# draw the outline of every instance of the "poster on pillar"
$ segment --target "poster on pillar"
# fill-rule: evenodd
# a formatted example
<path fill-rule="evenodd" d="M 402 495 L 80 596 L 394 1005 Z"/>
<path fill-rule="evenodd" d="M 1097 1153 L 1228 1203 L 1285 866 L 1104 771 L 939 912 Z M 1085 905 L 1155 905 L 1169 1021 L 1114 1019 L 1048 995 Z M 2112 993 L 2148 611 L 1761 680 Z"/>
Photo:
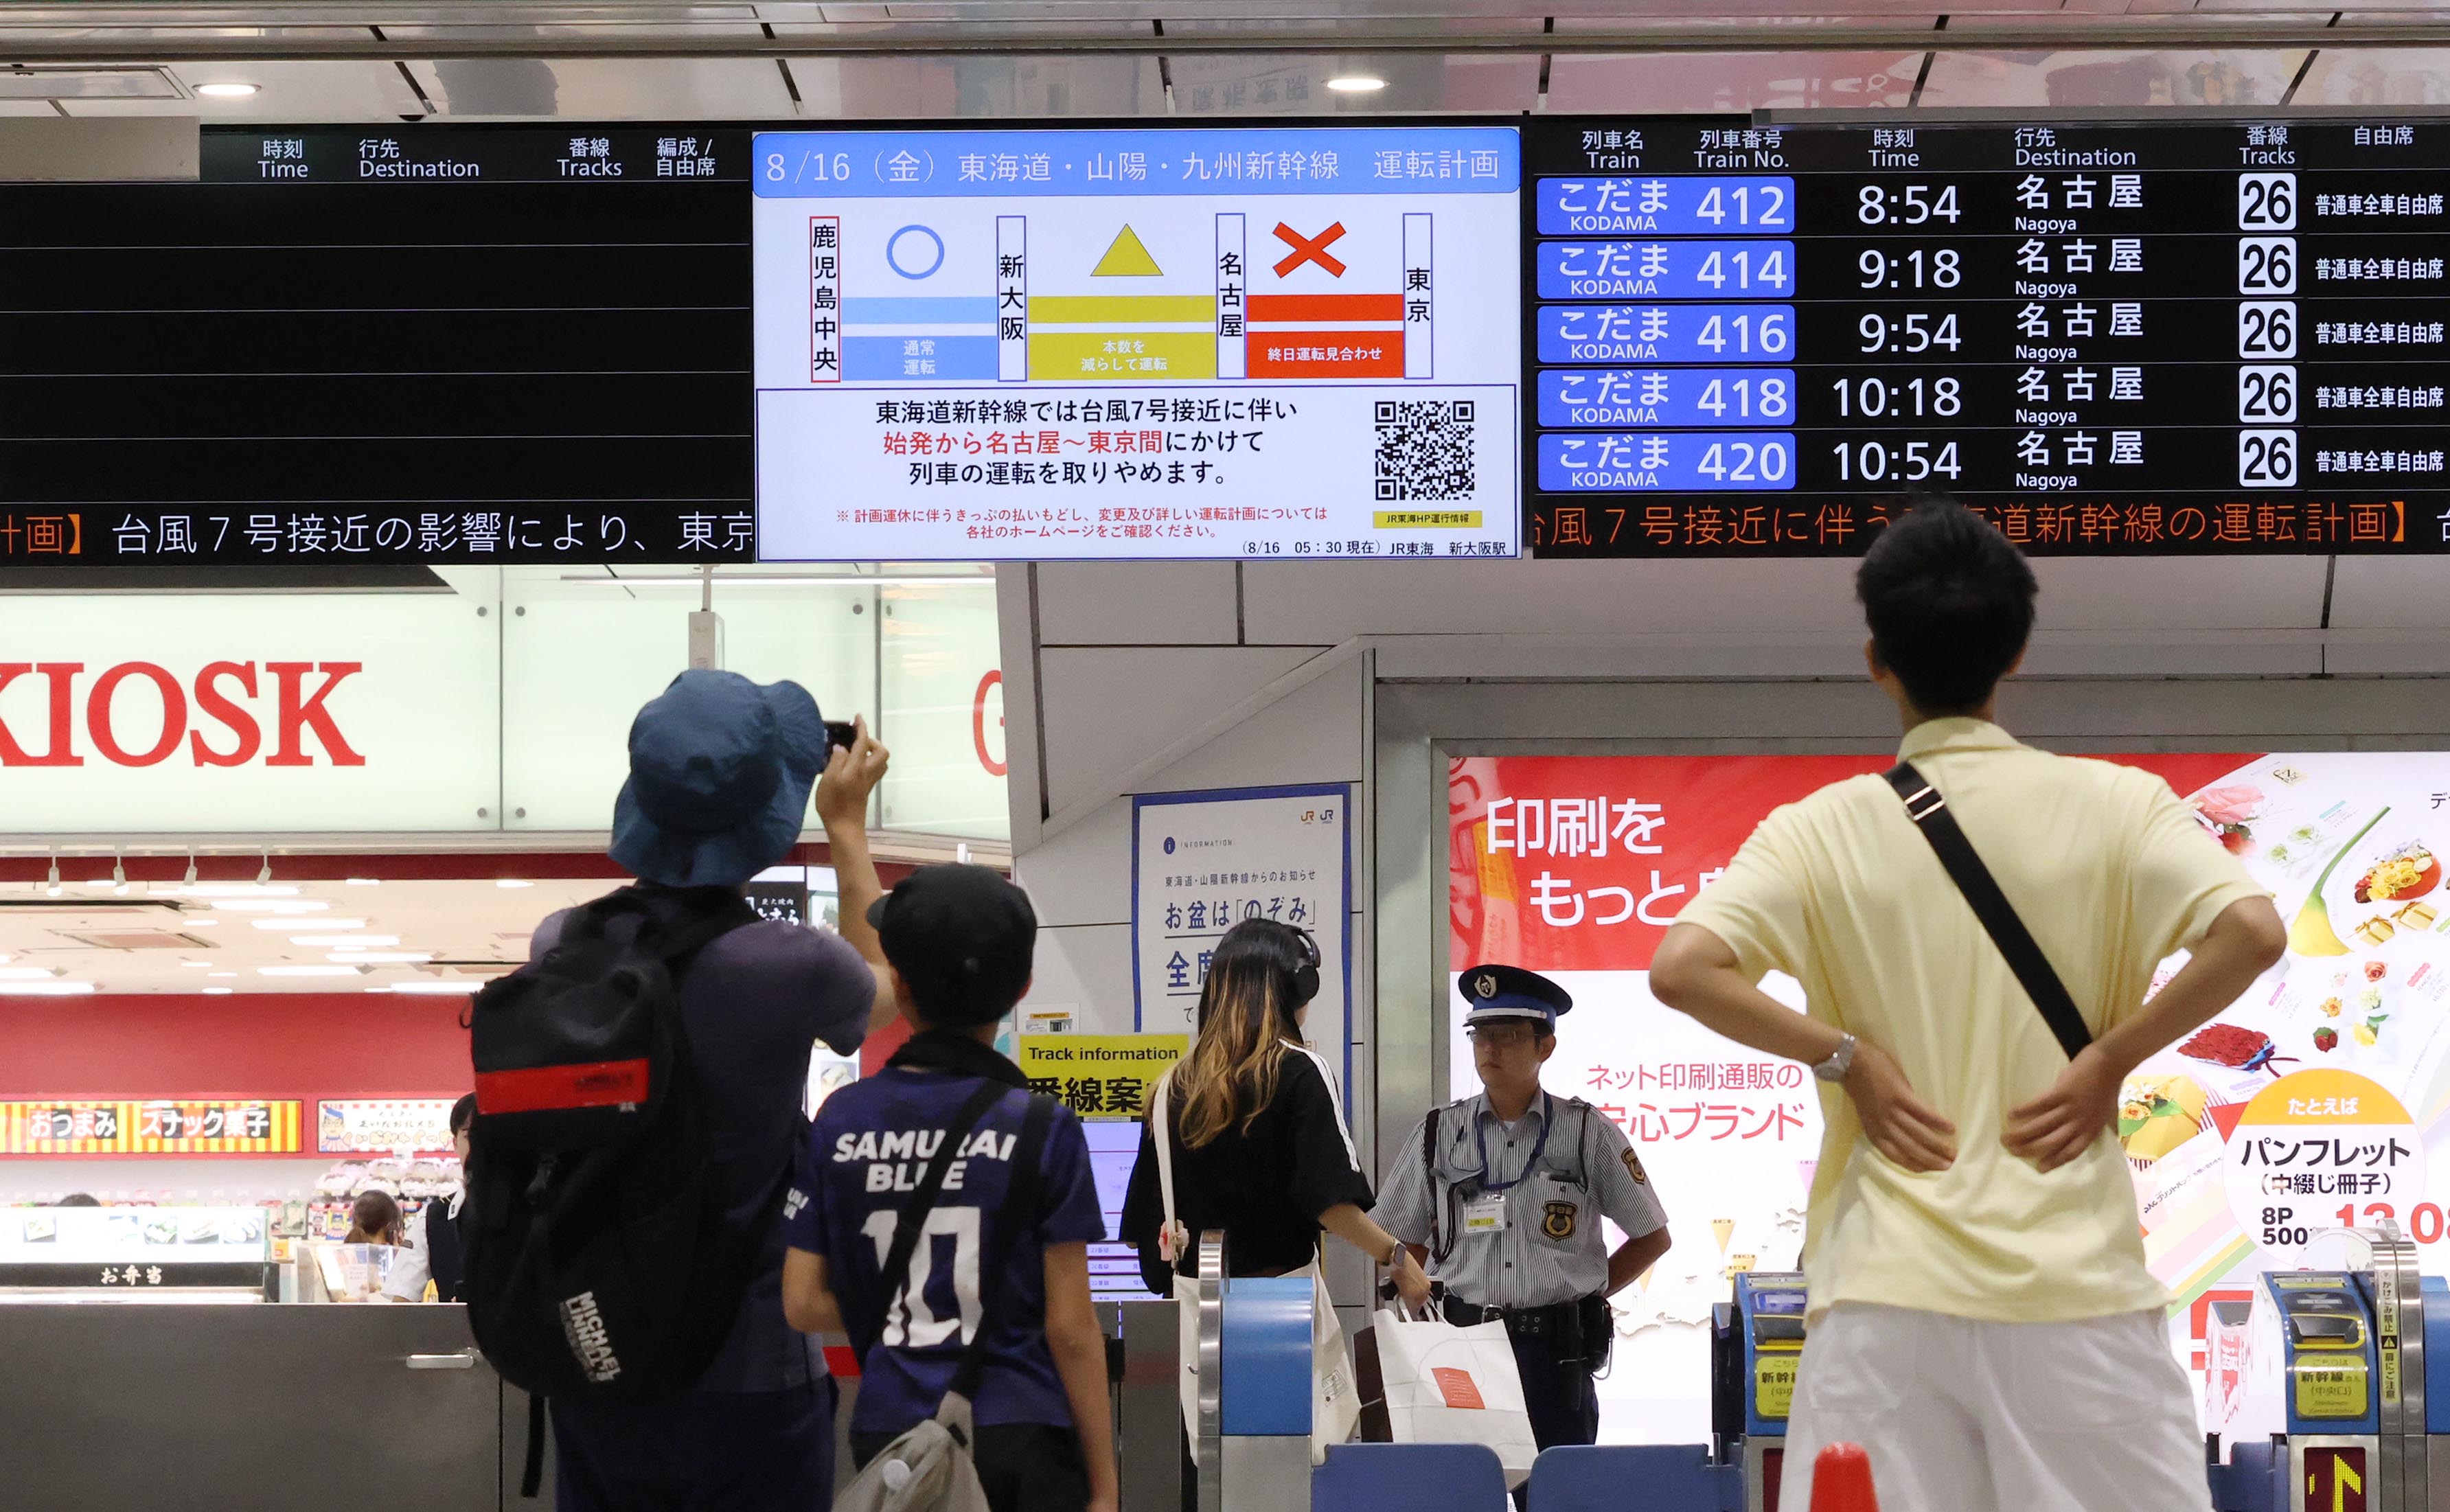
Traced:
<path fill-rule="evenodd" d="M 1519 541 L 1519 132 L 1511 126 L 794 131 L 757 136 L 754 223 L 759 541 L 765 560 L 1512 556 Z"/>
<path fill-rule="evenodd" d="M 2450 1145 L 2450 905 L 2441 902 L 2435 839 L 2450 840 L 2450 754 L 2163 752 L 2108 757 L 2161 775 L 2293 921 L 2285 961 L 2199 1032 L 2148 1060 L 2124 1086 L 2116 1134 L 2133 1176 L 2149 1266 L 2172 1291 L 2171 1349 L 2201 1380 L 2208 1303 L 2247 1296 L 2260 1270 L 2295 1268 L 2322 1231 L 2390 1217 L 2416 1238 L 2427 1268 L 2440 1269 L 2450 1192 L 2429 1186 Z M 1449 969 L 1495 960 L 1550 974 L 1575 997 L 1546 1075 L 1550 1091 L 1587 1098 L 1632 1138 L 1668 1212 L 1676 1246 L 1648 1277 L 1618 1297 L 1619 1362 L 1601 1387 L 1604 1442 L 1692 1442 L 1708 1432 L 1707 1320 L 1739 1271 L 1797 1266 L 1822 1128 L 1817 1088 L 1805 1068 L 1738 1046 L 1657 1003 L 1646 987 L 1651 954 L 1679 911 L 1722 869 L 1762 817 L 1831 782 L 1888 767 L 1889 755 L 1460 757 L 1449 763 Z M 1451 1095 L 1477 1092 L 1456 997 L 1447 1007 Z M 1800 1010 L 1800 985 L 1774 973 L 1764 989 Z M 2184 962 L 2180 956 L 2155 973 L 2156 989 Z"/>
<path fill-rule="evenodd" d="M 1348 783 L 1136 795 L 1134 802 L 1133 945 L 1136 1029 L 1150 1034 L 1196 1033 L 1198 1001 L 1216 944 L 1232 927 L 1249 919 L 1271 919 L 1304 930 L 1317 948 L 1321 986 L 1304 1024 L 1310 1045 L 1331 1067 L 1339 1099 L 1350 1115 L 1351 1050 L 1351 787 Z"/>

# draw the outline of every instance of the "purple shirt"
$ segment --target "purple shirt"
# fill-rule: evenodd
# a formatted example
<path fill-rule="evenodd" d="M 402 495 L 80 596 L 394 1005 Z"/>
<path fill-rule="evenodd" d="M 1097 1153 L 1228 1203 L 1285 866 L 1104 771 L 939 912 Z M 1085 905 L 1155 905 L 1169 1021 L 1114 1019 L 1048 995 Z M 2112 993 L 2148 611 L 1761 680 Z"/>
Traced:
<path fill-rule="evenodd" d="M 836 933 L 763 920 L 733 930 L 708 945 L 687 968 L 680 984 L 680 1007 L 703 1096 L 711 1162 L 733 1221 L 746 1225 L 761 1221 L 760 1205 L 774 1197 L 807 1128 L 803 1111 L 812 1045 L 820 1037 L 839 1055 L 855 1055 L 865 1037 L 876 983 L 870 965 Z M 782 1236 L 779 1224 L 768 1224 L 766 1250 L 728 1341 L 693 1389 L 702 1392 L 772 1391 L 799 1386 L 826 1372 L 814 1342 L 787 1324 L 781 1305 Z M 540 959 L 559 939 L 566 913 L 555 913 L 536 928 L 531 957 Z M 675 890 L 642 883 L 642 892 L 671 896 Z M 615 932 L 635 927 L 616 920 Z"/>

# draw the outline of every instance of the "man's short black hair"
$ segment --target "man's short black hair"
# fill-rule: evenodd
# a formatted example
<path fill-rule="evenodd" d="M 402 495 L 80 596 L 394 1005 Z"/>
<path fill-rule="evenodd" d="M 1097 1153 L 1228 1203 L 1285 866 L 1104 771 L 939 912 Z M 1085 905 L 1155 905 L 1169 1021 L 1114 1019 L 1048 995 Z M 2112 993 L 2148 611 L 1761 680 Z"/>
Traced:
<path fill-rule="evenodd" d="M 2025 649 L 2033 625 L 2037 581 L 2022 554 L 1997 530 L 1952 500 L 1922 501 L 1876 538 L 1859 566 L 1856 580 L 1877 660 L 1898 679 L 1917 711 L 1934 718 L 1966 714 L 1983 707 Z"/>

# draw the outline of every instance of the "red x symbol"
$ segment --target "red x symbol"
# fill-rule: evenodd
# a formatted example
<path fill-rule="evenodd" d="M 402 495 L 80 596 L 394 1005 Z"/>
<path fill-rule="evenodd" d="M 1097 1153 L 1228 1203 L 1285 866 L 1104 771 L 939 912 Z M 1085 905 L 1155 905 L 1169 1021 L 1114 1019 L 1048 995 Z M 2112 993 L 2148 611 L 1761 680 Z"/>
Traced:
<path fill-rule="evenodd" d="M 1305 262 L 1313 261 L 1339 279 L 1346 270 L 1346 264 L 1324 250 L 1331 243 L 1340 239 L 1346 232 L 1339 221 L 1312 239 L 1305 238 L 1281 222 L 1273 229 L 1275 236 L 1295 249 L 1274 266 L 1276 277 L 1283 278 Z"/>

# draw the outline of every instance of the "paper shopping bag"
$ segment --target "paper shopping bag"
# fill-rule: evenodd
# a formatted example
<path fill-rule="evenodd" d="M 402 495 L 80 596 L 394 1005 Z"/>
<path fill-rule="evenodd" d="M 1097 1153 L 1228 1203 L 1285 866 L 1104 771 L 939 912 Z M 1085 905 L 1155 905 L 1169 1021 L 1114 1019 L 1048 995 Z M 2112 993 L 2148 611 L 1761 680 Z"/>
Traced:
<path fill-rule="evenodd" d="M 1385 1308 L 1375 1313 L 1373 1328 L 1389 1436 L 1394 1443 L 1464 1443 L 1484 1444 L 1497 1454 L 1511 1486 L 1528 1478 L 1537 1449 L 1511 1346 L 1502 1321 L 1462 1328 L 1440 1321 L 1413 1322 Z"/>

